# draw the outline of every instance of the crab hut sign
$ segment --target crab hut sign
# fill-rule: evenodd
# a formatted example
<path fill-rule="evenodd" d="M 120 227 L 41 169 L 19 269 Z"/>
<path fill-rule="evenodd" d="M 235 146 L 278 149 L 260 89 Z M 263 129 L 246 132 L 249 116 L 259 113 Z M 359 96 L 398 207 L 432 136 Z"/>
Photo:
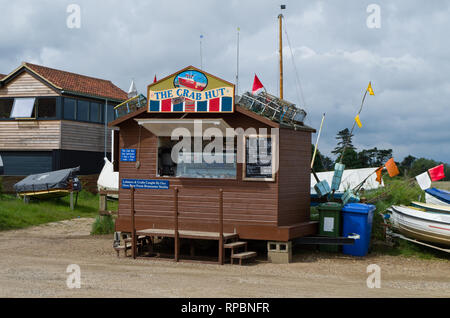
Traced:
<path fill-rule="evenodd" d="M 186 68 L 159 81 L 148 86 L 148 112 L 153 113 L 219 113 L 230 113 L 234 112 L 234 85 L 191 66 Z"/>

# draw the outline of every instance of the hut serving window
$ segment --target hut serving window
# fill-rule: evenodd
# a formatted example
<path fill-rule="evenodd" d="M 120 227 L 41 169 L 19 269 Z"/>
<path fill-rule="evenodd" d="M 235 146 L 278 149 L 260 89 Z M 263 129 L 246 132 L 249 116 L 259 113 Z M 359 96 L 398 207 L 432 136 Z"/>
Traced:
<path fill-rule="evenodd" d="M 244 136 L 244 146 L 245 152 L 243 168 L 243 180 L 248 181 L 275 181 L 275 152 L 276 147 L 274 138 L 267 136 Z"/>
<path fill-rule="evenodd" d="M 191 137 L 191 148 L 183 151 L 173 151 L 179 141 L 174 141 L 169 137 L 158 137 L 158 175 L 162 177 L 194 178 L 211 179 L 236 179 L 236 148 L 232 149 L 233 151 L 226 152 L 225 146 L 222 152 L 210 152 L 196 151 L 194 146 L 195 140 Z M 210 141 L 200 141 L 202 144 L 202 149 L 204 149 Z"/>

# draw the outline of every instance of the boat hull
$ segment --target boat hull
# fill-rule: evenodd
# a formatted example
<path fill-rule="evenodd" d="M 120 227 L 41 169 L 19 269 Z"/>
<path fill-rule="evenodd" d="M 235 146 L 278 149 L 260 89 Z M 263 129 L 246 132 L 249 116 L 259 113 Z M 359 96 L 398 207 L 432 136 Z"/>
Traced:
<path fill-rule="evenodd" d="M 426 203 L 438 205 L 442 205 L 450 207 L 450 204 L 446 203 L 448 202 L 443 201 L 436 197 L 430 194 L 426 193 L 425 192 L 425 197 Z"/>
<path fill-rule="evenodd" d="M 449 214 L 450 216 L 450 206 L 446 205 L 440 205 L 427 203 L 417 202 L 412 202 L 411 205 L 418 208 L 425 210 L 426 212 L 439 213 Z"/>
<path fill-rule="evenodd" d="M 406 236 L 412 238 L 445 246 L 450 246 L 450 216 L 448 215 L 438 214 L 427 212 L 417 210 L 401 206 L 392 206 L 390 209 L 392 217 L 392 222 L 395 229 Z"/>

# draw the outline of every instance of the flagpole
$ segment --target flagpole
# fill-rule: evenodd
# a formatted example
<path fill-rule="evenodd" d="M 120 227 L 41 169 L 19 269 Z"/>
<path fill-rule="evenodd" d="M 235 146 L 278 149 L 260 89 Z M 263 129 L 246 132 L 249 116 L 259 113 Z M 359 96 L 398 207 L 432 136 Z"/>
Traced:
<path fill-rule="evenodd" d="M 323 125 L 325 117 L 325 113 L 324 112 L 323 116 L 319 131 L 318 136 L 316 142 L 314 153 L 312 159 L 311 165 L 311 169 L 313 169 L 314 164 L 317 151 L 319 141 Z"/>
<path fill-rule="evenodd" d="M 203 60 L 202 51 L 202 41 L 203 35 L 200 35 L 200 69 L 204 70 L 203 69 L 203 65 L 202 58 Z"/>
<path fill-rule="evenodd" d="M 236 80 L 236 95 L 239 95 L 239 35 L 240 29 L 238 26 L 237 31 L 237 63 Z"/>
<path fill-rule="evenodd" d="M 361 115 L 360 114 L 363 108 L 365 100 L 367 95 L 368 89 L 366 89 L 364 94 L 363 97 L 359 111 L 357 115 Z M 339 163 L 342 164 L 343 159 L 345 151 L 346 151 L 347 147 L 347 143 L 345 143 L 344 146 Z M 356 121 L 354 119 L 353 123 L 352 130 L 351 128 L 350 136 L 352 136 L 354 129 L 356 125 Z M 369 86 L 370 84 L 372 82 L 369 82 Z"/>

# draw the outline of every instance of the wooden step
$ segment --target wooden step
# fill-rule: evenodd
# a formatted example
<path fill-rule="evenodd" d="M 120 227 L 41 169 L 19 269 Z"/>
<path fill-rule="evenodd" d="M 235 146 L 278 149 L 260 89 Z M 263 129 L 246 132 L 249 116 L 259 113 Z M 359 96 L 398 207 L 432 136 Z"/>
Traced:
<path fill-rule="evenodd" d="M 258 256 L 257 255 L 257 253 L 252 251 L 246 251 L 248 252 L 244 252 L 235 254 L 232 255 L 232 258 L 241 259 L 246 259 L 254 257 Z"/>
<path fill-rule="evenodd" d="M 245 252 L 234 254 L 231 256 L 231 264 L 233 264 L 233 260 L 235 259 L 239 259 L 239 265 L 242 265 L 242 260 L 245 259 L 255 258 L 257 255 L 257 253 L 252 251 L 247 251 Z"/>
<path fill-rule="evenodd" d="M 247 245 L 247 242 L 242 242 L 236 241 L 238 242 L 233 242 L 224 244 L 224 248 L 228 249 L 232 249 L 245 246 Z"/>

